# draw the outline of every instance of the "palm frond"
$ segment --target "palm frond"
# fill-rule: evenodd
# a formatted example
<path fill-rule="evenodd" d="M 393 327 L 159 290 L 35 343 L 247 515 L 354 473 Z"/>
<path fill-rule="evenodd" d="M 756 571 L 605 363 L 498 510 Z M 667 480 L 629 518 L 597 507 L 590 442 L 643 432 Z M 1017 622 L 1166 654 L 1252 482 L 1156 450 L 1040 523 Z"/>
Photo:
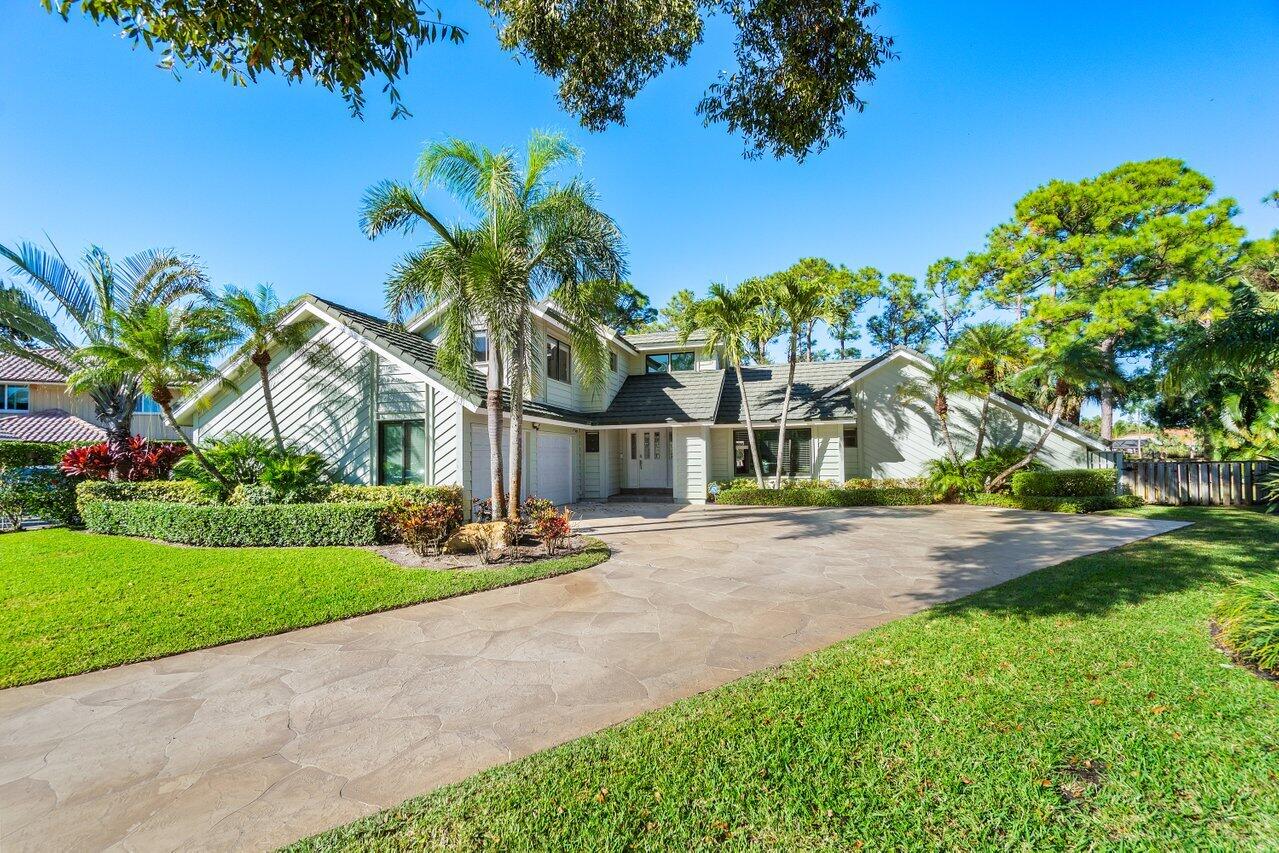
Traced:
<path fill-rule="evenodd" d="M 15 249 L 0 245 L 0 255 L 10 261 L 13 274 L 25 277 L 36 292 L 56 303 L 62 313 L 87 333 L 96 309 L 93 287 L 57 253 L 56 248 L 52 254 L 33 244 L 24 242 Z"/>

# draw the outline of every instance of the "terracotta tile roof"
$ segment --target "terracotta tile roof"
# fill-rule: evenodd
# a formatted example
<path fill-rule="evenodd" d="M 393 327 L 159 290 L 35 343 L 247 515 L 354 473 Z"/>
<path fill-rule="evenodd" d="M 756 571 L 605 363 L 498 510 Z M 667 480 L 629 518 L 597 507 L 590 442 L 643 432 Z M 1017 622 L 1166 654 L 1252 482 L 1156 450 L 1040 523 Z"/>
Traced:
<path fill-rule="evenodd" d="M 36 383 L 61 383 L 65 381 L 65 374 L 61 371 L 51 369 L 34 361 L 15 354 L 0 354 L 0 381 Z M 48 349 L 38 351 L 47 356 L 53 357 L 56 351 Z"/>
<path fill-rule="evenodd" d="M 105 441 L 106 434 L 102 428 L 60 409 L 47 409 L 36 413 L 7 415 L 0 418 L 0 440 L 10 440 L 54 443 L 72 441 Z"/>

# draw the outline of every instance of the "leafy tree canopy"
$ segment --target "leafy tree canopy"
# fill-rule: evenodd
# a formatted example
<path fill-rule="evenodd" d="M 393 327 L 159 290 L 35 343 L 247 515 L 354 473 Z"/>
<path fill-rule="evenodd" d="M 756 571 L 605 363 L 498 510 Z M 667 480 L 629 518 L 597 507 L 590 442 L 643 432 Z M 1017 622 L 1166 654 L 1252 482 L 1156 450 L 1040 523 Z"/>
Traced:
<path fill-rule="evenodd" d="M 736 68 L 723 71 L 708 87 L 696 110 L 706 125 L 721 123 L 745 138 L 745 156 L 807 157 L 843 135 L 845 113 L 865 109 L 859 89 L 872 82 L 880 65 L 894 57 L 892 38 L 875 33 L 871 24 L 879 5 L 871 0 L 581 0 L 553 3 L 535 0 L 479 0 L 494 20 L 502 47 L 530 60 L 539 71 L 557 81 L 560 104 L 593 132 L 624 122 L 626 105 L 649 81 L 670 67 L 684 64 L 702 37 L 704 19 L 717 12 L 733 20 Z M 462 42 L 468 35 L 438 8 L 422 6 L 414 0 L 40 0 L 46 9 L 67 18 L 77 6 L 97 23 L 110 22 L 135 44 L 161 50 L 161 66 L 205 69 L 243 86 L 265 73 L 279 73 L 291 81 L 309 78 L 331 91 L 340 91 L 355 115 L 363 115 L 366 82 L 380 78 L 396 117 L 409 114 L 396 87 L 416 50 L 434 41 Z"/>
<path fill-rule="evenodd" d="M 658 316 L 658 311 L 650 305 L 649 297 L 628 282 L 608 283 L 617 293 L 616 303 L 607 307 L 601 320 L 606 325 L 621 333 L 637 332 L 654 324 Z"/>
<path fill-rule="evenodd" d="M 929 306 L 928 295 L 920 289 L 914 277 L 899 273 L 889 275 L 883 294 L 884 305 L 880 314 L 868 320 L 867 326 L 872 342 L 882 350 L 889 350 L 897 346 L 905 346 L 924 351 L 934 338 L 934 327 L 938 322 L 938 315 Z"/>

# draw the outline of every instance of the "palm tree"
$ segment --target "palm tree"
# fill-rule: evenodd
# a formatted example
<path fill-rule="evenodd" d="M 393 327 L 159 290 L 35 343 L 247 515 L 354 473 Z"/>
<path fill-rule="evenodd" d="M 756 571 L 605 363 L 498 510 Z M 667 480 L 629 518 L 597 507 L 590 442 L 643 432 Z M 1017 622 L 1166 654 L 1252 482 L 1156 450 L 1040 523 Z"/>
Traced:
<path fill-rule="evenodd" d="M 752 362 L 761 365 L 770 364 L 768 348 L 781 333 L 784 327 L 784 322 L 776 301 L 772 296 L 773 282 L 769 277 L 747 279 L 737 287 L 745 293 L 750 294 L 756 303 L 756 310 L 749 327 L 749 355 Z"/>
<path fill-rule="evenodd" d="M 129 314 L 135 306 L 166 305 L 207 293 L 207 277 L 195 259 L 166 250 L 149 250 L 115 261 L 101 248 L 92 245 L 81 259 L 82 272 L 71 266 L 55 248 L 48 252 L 28 242 L 13 248 L 0 245 L 0 254 L 11 263 L 13 273 L 26 280 L 27 292 L 20 294 L 10 287 L 0 301 L 0 325 L 18 334 L 0 334 L 0 351 L 13 353 L 60 372 L 80 366 L 84 347 L 111 344 L 117 339 L 116 317 Z M 140 391 L 137 375 L 122 374 L 83 389 L 93 400 L 96 420 L 104 427 L 112 456 L 123 459 L 131 433 L 131 420 Z M 71 335 L 61 331 L 68 325 Z"/>
<path fill-rule="evenodd" d="M 1047 423 L 1036 442 L 1023 457 L 993 478 L 987 486 L 988 491 L 995 492 L 1007 482 L 1013 474 L 1029 465 L 1040 451 L 1060 420 L 1069 397 L 1108 382 L 1116 382 L 1119 378 L 1111 360 L 1095 346 L 1082 342 L 1076 342 L 1061 348 L 1046 348 L 1038 352 L 1030 366 L 1021 373 L 1026 379 L 1053 388 L 1053 398 Z"/>
<path fill-rule="evenodd" d="M 1028 347 L 1024 334 L 1016 327 L 993 322 L 984 322 L 965 328 L 946 355 L 981 385 L 982 401 L 975 439 L 974 458 L 981 458 L 987 431 L 990 399 L 1003 382 L 1027 366 Z"/>
<path fill-rule="evenodd" d="M 421 185 L 441 184 L 480 219 L 472 229 L 480 245 L 467 266 L 466 276 L 478 302 L 485 307 L 491 347 L 500 343 L 510 381 L 510 499 L 505 508 L 511 521 L 518 521 L 522 473 L 522 427 L 524 394 L 532 391 L 531 358 L 536 357 L 531 305 L 549 296 L 568 332 L 578 380 L 588 390 L 604 382 L 608 352 L 599 335 L 599 321 L 620 296 L 625 266 L 620 234 L 612 220 L 598 209 L 592 185 L 578 177 L 562 184 L 551 181 L 553 171 L 581 155 L 561 134 L 533 132 L 521 162 L 511 151 L 493 151 L 456 139 L 428 145 L 418 160 L 417 179 Z M 398 294 L 413 301 L 419 299 L 418 278 L 409 274 Z M 490 417 L 501 417 L 500 391 L 496 404 L 490 407 Z M 494 454 L 500 453 L 500 444 L 490 437 Z"/>
<path fill-rule="evenodd" d="M 748 440 L 757 486 L 763 489 L 763 477 L 749 405 L 741 367 L 743 360 L 747 357 L 753 320 L 757 316 L 758 296 L 749 288 L 739 286 L 735 291 L 719 283 L 711 283 L 706 299 L 697 302 L 693 311 L 692 326 L 702 330 L 706 334 L 705 349 L 710 354 L 720 347 L 725 360 L 733 367 L 741 393 Z M 681 329 L 681 343 L 686 342 L 693 329 Z"/>
<path fill-rule="evenodd" d="M 261 284 L 253 292 L 230 286 L 214 305 L 225 327 L 232 336 L 247 352 L 252 363 L 258 368 L 265 406 L 277 449 L 283 453 L 285 446 L 274 405 L 269 373 L 273 350 L 297 348 L 305 341 L 306 333 L 300 325 L 285 325 L 283 321 L 292 307 L 292 303 L 281 303 L 271 285 Z"/>
<path fill-rule="evenodd" d="M 157 403 L 166 419 L 198 461 L 220 485 L 229 490 L 231 486 L 227 479 L 205 456 L 174 418 L 172 405 L 178 393 L 218 374 L 209 362 L 229 343 L 230 337 L 218 310 L 203 306 L 182 306 L 136 303 L 125 312 L 110 312 L 107 318 L 115 332 L 110 339 L 92 343 L 81 349 L 78 356 L 80 366 L 68 376 L 68 387 L 75 393 L 130 378 Z"/>
<path fill-rule="evenodd" d="M 774 276 L 771 297 L 784 321 L 789 337 L 787 354 L 788 364 L 788 373 L 779 425 L 778 448 L 778 461 L 774 484 L 775 488 L 781 488 L 783 462 L 787 457 L 785 439 L 788 414 L 799 350 L 800 336 L 805 333 L 811 322 L 822 314 L 827 289 L 821 281 L 810 277 L 782 273 Z"/>
<path fill-rule="evenodd" d="M 931 406 L 938 418 L 941 431 L 951 462 L 960 464 L 960 456 L 956 449 L 950 429 L 950 396 L 957 393 L 973 393 L 977 391 L 977 383 L 964 370 L 959 362 L 950 358 L 930 359 L 930 366 L 924 369 L 921 376 L 907 380 L 898 387 L 898 397 L 903 400 L 922 400 Z"/>

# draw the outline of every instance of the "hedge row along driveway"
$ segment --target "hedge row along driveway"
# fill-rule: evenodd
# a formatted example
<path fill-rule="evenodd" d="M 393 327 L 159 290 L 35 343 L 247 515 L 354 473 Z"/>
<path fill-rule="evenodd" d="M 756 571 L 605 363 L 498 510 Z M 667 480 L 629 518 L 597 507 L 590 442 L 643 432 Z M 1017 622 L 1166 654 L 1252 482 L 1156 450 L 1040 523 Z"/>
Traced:
<path fill-rule="evenodd" d="M 429 601 L 578 570 L 602 562 L 609 553 L 602 544 L 574 555 L 501 569 L 466 571 L 440 571 L 402 568 L 371 551 L 352 548 L 193 548 L 58 529 L 4 535 L 0 549 L 0 687 L 8 687 L 279 632 L 424 601 Z"/>

